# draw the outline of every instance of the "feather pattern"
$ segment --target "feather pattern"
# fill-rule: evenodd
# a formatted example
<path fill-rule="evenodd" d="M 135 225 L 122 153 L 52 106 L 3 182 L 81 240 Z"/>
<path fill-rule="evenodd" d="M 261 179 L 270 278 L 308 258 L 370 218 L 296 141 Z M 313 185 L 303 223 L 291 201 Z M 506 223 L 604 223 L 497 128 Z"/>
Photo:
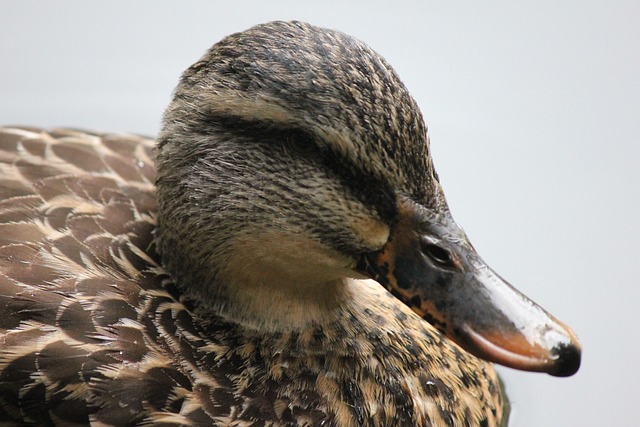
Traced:
<path fill-rule="evenodd" d="M 0 127 L 0 426 L 391 426 L 497 426 L 506 421 L 503 391 L 491 364 L 466 353 L 373 280 L 355 279 L 355 254 L 379 250 L 388 240 L 389 226 L 397 215 L 396 196 L 399 192 L 440 213 L 447 209 L 430 157 L 426 129 L 415 103 L 387 63 L 362 43 L 343 34 L 296 22 L 266 24 L 224 39 L 183 75 L 157 144 L 149 138 L 65 129 Z"/>
<path fill-rule="evenodd" d="M 0 204 L 0 309 L 0 420 L 15 425 L 366 425 L 476 425 L 475 419 L 492 426 L 502 408 L 498 384 L 490 366 L 462 352 L 375 285 L 367 286 L 369 308 L 326 326 L 300 333 L 259 333 L 215 317 L 197 315 L 180 297 L 153 248 L 153 231 L 155 224 L 154 172 L 151 140 L 131 135 L 113 135 L 64 130 L 5 128 L 0 131 L 2 200 Z M 445 369 L 452 361 L 474 365 L 470 370 Z M 474 389 L 470 397 L 458 396 L 456 386 Z M 442 351 L 435 356 L 430 350 L 432 346 Z"/>

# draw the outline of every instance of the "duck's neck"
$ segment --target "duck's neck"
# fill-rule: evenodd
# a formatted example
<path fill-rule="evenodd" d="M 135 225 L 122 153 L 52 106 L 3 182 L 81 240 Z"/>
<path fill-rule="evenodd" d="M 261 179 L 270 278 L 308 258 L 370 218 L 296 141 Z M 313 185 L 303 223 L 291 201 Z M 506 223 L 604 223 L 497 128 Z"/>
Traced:
<path fill-rule="evenodd" d="M 343 317 L 344 313 L 352 310 L 354 304 L 357 300 L 358 280 L 347 278 L 310 286 L 304 293 L 299 289 L 293 289 L 285 287 L 261 286 L 244 286 L 234 291 L 226 290 L 225 295 L 216 302 L 212 308 L 216 314 L 228 320 L 248 328 L 266 332 L 278 332 L 301 331 L 317 326 L 330 324 Z"/>
<path fill-rule="evenodd" d="M 224 253 L 224 259 L 215 271 L 215 282 L 187 290 L 203 310 L 247 327 L 259 330 L 281 332 L 305 329 L 313 325 L 323 325 L 334 321 L 360 297 L 354 280 L 360 278 L 353 269 L 354 260 L 301 236 L 298 242 L 292 235 L 278 236 L 272 232 L 258 236 L 236 237 Z"/>

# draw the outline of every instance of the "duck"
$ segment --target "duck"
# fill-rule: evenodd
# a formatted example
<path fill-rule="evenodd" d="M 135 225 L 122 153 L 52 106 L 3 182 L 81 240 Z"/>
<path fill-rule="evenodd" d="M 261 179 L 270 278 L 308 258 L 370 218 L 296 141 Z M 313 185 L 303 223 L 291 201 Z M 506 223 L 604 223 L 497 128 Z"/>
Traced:
<path fill-rule="evenodd" d="M 576 333 L 514 288 L 487 265 L 453 219 L 432 160 L 427 129 L 418 105 L 391 66 L 366 44 L 343 33 L 297 21 L 275 21 L 224 37 L 184 72 L 167 109 L 158 138 L 80 130 L 8 126 L 0 129 L 0 425 L 58 426 L 499 426 L 508 423 L 508 401 L 492 363 L 563 377 L 579 370 L 581 349 Z"/>

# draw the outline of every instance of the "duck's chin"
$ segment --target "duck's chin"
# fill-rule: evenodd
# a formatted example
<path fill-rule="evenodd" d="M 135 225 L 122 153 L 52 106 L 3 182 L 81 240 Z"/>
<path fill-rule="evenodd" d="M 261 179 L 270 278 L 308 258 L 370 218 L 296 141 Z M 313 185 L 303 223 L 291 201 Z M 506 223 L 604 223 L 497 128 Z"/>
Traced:
<path fill-rule="evenodd" d="M 284 235 L 280 232 L 263 232 L 259 235 L 235 236 L 224 254 L 225 260 L 217 265 L 225 265 L 215 271 L 215 280 L 198 288 L 191 286 L 186 291 L 202 309 L 244 326 L 265 331 L 281 331 L 303 329 L 315 324 L 324 324 L 338 317 L 342 306 L 349 303 L 352 297 L 349 281 L 365 278 L 354 270 L 355 260 L 301 235 Z"/>
<path fill-rule="evenodd" d="M 321 325 L 326 323 L 336 316 L 335 312 L 341 303 L 344 292 L 344 287 L 340 280 L 318 285 L 316 291 L 310 292 L 308 296 L 300 298 L 293 297 L 281 288 L 267 285 L 254 287 L 247 287 L 231 290 L 227 287 L 225 294 L 220 300 L 225 302 L 214 306 L 214 311 L 219 315 L 246 328 L 264 332 L 286 332 L 309 329 L 310 325 Z"/>

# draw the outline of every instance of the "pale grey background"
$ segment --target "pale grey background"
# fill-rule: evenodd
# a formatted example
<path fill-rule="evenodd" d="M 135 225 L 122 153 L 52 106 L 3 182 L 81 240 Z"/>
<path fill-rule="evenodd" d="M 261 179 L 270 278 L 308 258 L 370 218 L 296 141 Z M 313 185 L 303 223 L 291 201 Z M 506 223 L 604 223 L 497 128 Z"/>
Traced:
<path fill-rule="evenodd" d="M 65 126 L 154 134 L 180 72 L 223 36 L 272 19 L 299 19 L 342 30 L 363 39 L 393 64 L 419 103 L 430 128 L 435 160 L 456 219 L 464 226 L 480 253 L 495 269 L 577 331 L 584 346 L 583 368 L 575 377 L 563 379 L 502 369 L 515 408 L 513 427 L 568 426 L 639 426 L 636 416 L 640 384 L 639 305 L 640 179 L 640 3 L 636 1 L 542 1 L 530 2 L 469 1 L 463 5 L 452 2 L 377 2 L 243 2 L 139 2 L 29 1 L 0 3 L 0 123 Z"/>

